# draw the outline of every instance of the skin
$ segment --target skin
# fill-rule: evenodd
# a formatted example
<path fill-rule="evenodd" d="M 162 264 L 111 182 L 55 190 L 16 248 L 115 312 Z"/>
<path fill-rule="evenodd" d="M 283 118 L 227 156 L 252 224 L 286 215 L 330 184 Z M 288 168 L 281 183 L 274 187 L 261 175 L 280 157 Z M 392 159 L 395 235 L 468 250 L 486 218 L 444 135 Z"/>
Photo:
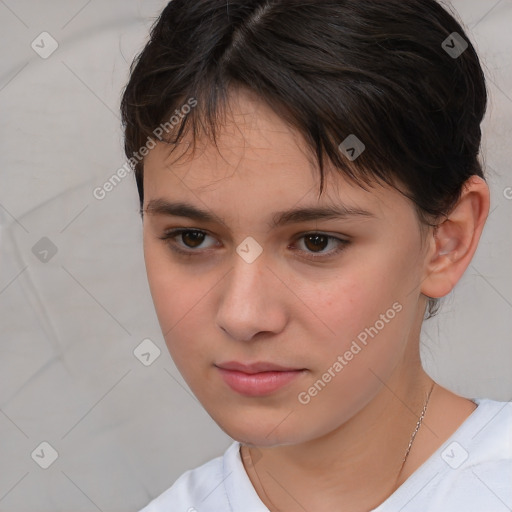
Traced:
<path fill-rule="evenodd" d="M 218 149 L 206 138 L 199 140 L 194 155 L 179 148 L 170 156 L 167 145 L 160 143 L 145 157 L 143 241 L 148 280 L 158 319 L 170 353 L 179 371 L 208 413 L 227 434 L 243 444 L 244 467 L 262 501 L 272 511 L 325 510 L 364 511 L 377 506 L 411 475 L 460 425 L 475 409 L 474 403 L 435 385 L 425 417 L 402 471 L 403 458 L 432 382 L 422 368 L 419 353 L 419 337 L 428 297 L 442 297 L 451 291 L 473 258 L 489 209 L 489 192 L 485 181 L 475 176 L 468 181 L 458 205 L 436 231 L 422 230 L 411 202 L 391 187 L 377 186 L 367 192 L 346 180 L 339 171 L 330 172 L 323 195 L 318 198 L 319 174 L 302 138 L 250 92 L 232 91 L 229 115 L 218 137 Z M 215 364 L 232 360 L 247 362 L 265 361 L 308 370 L 272 395 L 248 398 L 235 392 L 224 383 Z M 397 302 L 403 307 L 307 405 L 299 402 L 297 396 L 319 379 L 365 328 L 371 326 Z M 275 212 L 295 207 L 315 206 L 335 203 L 366 209 L 375 216 L 314 220 L 272 229 L 267 225 Z M 223 221 L 212 223 L 146 212 L 150 200 L 187 201 L 214 214 Z M 200 255 L 187 258 L 172 252 L 172 241 L 159 239 L 166 230 L 180 227 L 202 230 L 208 234 L 201 240 L 177 235 L 175 245 Z M 235 250 L 250 235 L 264 251 L 249 265 Z M 323 245 L 299 237 L 305 232 L 325 234 L 350 241 L 339 254 L 333 254 L 339 245 L 334 239 Z M 307 258 L 316 253 L 328 255 L 314 262 Z"/>

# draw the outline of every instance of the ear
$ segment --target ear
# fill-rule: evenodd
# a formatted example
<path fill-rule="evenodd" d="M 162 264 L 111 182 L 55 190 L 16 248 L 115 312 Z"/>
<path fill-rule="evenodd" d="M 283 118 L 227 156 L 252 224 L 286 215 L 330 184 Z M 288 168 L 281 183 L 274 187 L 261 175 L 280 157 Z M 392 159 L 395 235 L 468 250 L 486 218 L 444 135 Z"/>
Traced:
<path fill-rule="evenodd" d="M 475 252 L 489 212 L 490 200 L 489 188 L 484 180 L 478 176 L 474 175 L 465 182 L 460 199 L 446 218 L 431 231 L 430 246 L 425 263 L 425 268 L 421 288 L 421 292 L 428 297 L 437 298 L 447 295 L 454 287 L 469 265 Z"/>

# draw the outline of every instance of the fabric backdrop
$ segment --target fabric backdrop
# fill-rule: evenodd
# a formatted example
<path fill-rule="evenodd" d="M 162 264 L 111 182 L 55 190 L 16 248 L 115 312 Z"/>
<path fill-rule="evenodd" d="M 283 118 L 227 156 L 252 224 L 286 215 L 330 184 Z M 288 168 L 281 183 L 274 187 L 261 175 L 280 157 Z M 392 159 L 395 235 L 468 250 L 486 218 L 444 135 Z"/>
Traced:
<path fill-rule="evenodd" d="M 127 80 L 129 63 L 143 46 L 155 17 L 167 3 L 162 0 L 45 0 L 0 0 L 0 486 L 0 511 L 16 512 L 103 511 L 134 511 L 168 488 L 181 473 L 222 453 L 231 441 L 204 411 L 178 373 L 168 353 L 154 311 L 145 274 L 137 193 L 132 173 L 99 200 L 92 193 L 124 164 L 119 109 L 120 92 Z M 512 0 L 458 0 L 453 3 L 481 55 L 489 83 L 490 103 L 484 127 L 484 157 L 492 196 L 491 212 L 475 258 L 436 318 L 425 323 L 422 354 L 426 370 L 443 385 L 467 397 L 487 397 L 502 400 L 512 399 L 512 281 L 510 220 L 512 216 L 512 30 Z"/>

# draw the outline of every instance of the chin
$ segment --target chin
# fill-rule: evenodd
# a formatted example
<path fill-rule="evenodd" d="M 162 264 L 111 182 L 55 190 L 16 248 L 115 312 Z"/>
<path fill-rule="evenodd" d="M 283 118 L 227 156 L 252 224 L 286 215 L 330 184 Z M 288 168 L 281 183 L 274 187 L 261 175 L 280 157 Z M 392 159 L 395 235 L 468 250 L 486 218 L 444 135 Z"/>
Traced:
<path fill-rule="evenodd" d="M 211 416 L 220 428 L 231 438 L 243 444 L 251 446 L 268 447 L 282 445 L 291 445 L 300 443 L 305 441 L 305 434 L 304 425 L 300 426 L 295 423 L 288 420 L 283 421 L 289 411 L 282 414 L 274 415 L 267 415 L 266 419 L 263 414 L 257 417 L 246 415 L 245 421 L 240 418 L 244 413 L 224 415 Z M 232 419 L 238 416 L 237 420 Z"/>

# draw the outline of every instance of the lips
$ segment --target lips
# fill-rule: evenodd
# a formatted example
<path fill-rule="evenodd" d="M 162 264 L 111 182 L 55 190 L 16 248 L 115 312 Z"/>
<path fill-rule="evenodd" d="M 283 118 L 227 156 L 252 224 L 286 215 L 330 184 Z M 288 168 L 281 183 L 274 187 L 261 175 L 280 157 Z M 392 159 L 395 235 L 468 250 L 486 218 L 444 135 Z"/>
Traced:
<path fill-rule="evenodd" d="M 299 369 L 266 362 L 246 363 L 242 363 L 231 361 L 216 365 L 225 383 L 234 391 L 242 395 L 254 397 L 268 395 L 275 392 L 308 371 L 303 368 Z"/>
<path fill-rule="evenodd" d="M 304 368 L 300 368 L 288 367 L 267 362 L 242 363 L 234 361 L 228 361 L 230 362 L 222 363 L 215 365 L 220 368 L 228 370 L 233 370 L 244 373 L 249 374 L 253 374 L 263 372 L 297 371 L 304 370 Z"/>

